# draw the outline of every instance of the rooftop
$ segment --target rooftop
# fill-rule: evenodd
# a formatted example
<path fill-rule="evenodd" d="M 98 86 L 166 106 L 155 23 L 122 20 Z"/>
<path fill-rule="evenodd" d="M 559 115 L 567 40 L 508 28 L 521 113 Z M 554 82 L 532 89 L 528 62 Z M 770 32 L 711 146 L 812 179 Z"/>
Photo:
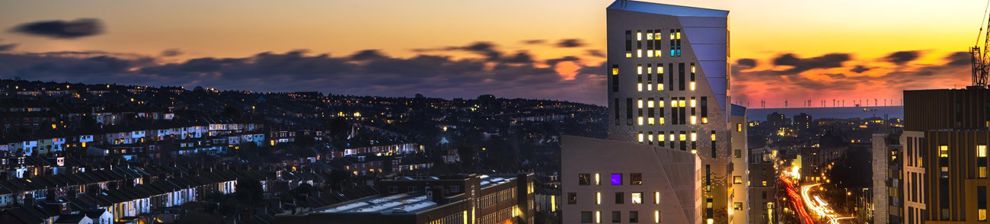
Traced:
<path fill-rule="evenodd" d="M 385 215 L 390 214 L 403 214 L 414 213 L 435 207 L 439 204 L 429 199 L 427 195 L 404 193 L 394 195 L 370 197 L 346 203 L 339 204 L 320 211 L 317 213 L 376 213 Z"/>
<path fill-rule="evenodd" d="M 644 13 L 676 16 L 693 17 L 727 17 L 729 12 L 730 11 L 724 10 L 691 7 L 647 2 L 636 1 L 616 0 L 607 9 L 621 10 Z"/>

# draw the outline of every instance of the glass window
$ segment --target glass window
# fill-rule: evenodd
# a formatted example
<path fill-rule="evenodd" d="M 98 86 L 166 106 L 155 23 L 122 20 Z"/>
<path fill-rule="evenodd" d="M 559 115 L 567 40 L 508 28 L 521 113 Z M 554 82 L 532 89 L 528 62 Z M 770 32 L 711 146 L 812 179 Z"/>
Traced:
<path fill-rule="evenodd" d="M 612 221 L 612 223 L 621 223 L 621 212 L 619 211 L 612 211 L 611 215 Z"/>
<path fill-rule="evenodd" d="M 593 217 L 592 212 L 588 211 L 582 211 L 581 214 L 581 223 L 592 223 Z"/>
<path fill-rule="evenodd" d="M 948 146 L 946 145 L 940 145 L 939 148 L 939 154 L 941 158 L 948 158 L 949 156 Z"/>
<path fill-rule="evenodd" d="M 987 149 L 986 145 L 978 145 L 977 148 L 977 155 L 979 158 L 983 158 L 987 157 Z"/>
<path fill-rule="evenodd" d="M 580 173 L 579 176 L 579 185 L 590 185 L 591 183 L 591 174 L 587 173 Z"/>
<path fill-rule="evenodd" d="M 570 192 L 567 194 L 567 198 L 568 204 L 576 204 L 577 202 L 577 197 L 576 193 L 572 192 Z"/>
<path fill-rule="evenodd" d="M 742 184 L 742 180 L 741 176 L 734 176 L 733 179 L 734 184 Z"/>
<path fill-rule="evenodd" d="M 624 193 L 622 192 L 616 192 L 615 195 L 615 204 L 624 204 Z"/>
<path fill-rule="evenodd" d="M 633 192 L 635 193 L 631 193 L 631 203 L 634 204 L 642 204 L 643 198 L 642 200 L 643 193 L 641 192 Z"/>
<path fill-rule="evenodd" d="M 638 223 L 638 211 L 630 211 L 629 216 L 629 222 L 632 223 Z"/>
<path fill-rule="evenodd" d="M 630 176 L 630 185 L 642 185 L 642 174 L 640 173 L 631 173 Z"/>
<path fill-rule="evenodd" d="M 612 173 L 611 176 L 611 185 L 617 186 L 622 185 L 623 181 L 622 174 L 620 173 Z"/>

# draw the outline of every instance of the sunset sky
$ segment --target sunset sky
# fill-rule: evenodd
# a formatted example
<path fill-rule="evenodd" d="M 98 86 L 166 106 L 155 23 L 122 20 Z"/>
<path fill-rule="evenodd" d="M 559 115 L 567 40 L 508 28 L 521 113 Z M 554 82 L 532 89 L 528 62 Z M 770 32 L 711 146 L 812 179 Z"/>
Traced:
<path fill-rule="evenodd" d="M 603 105 L 606 97 L 601 53 L 605 48 L 605 7 L 612 1 L 596 0 L 508 0 L 486 1 L 463 0 L 261 1 L 142 1 L 22 1 L 0 0 L 0 78 L 20 77 L 31 80 L 129 84 L 198 86 L 261 91 L 319 91 L 337 94 L 408 96 L 418 93 L 434 97 L 474 97 L 488 92 L 502 97 L 556 99 Z M 986 2 L 973 0 L 806 0 L 683 0 L 649 1 L 730 10 L 733 100 L 758 108 L 760 99 L 765 99 L 768 107 L 781 107 L 785 98 L 794 107 L 809 99 L 818 107 L 821 100 L 842 99 L 899 99 L 903 89 L 963 87 L 970 82 L 969 57 L 960 53 L 975 44 Z M 71 30 L 56 33 L 49 28 L 67 25 Z"/>

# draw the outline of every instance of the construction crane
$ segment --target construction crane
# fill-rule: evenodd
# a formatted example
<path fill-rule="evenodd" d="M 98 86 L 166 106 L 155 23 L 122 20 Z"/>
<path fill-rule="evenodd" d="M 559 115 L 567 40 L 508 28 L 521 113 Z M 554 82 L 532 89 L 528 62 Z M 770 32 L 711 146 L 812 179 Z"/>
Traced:
<path fill-rule="evenodd" d="M 971 86 L 979 88 L 987 88 L 988 84 L 988 75 L 990 67 L 990 55 L 988 55 L 990 44 L 990 22 L 988 22 L 987 9 L 990 9 L 990 0 L 988 1 L 981 23 L 980 30 L 976 39 L 976 42 L 970 50 L 972 69 L 972 84 Z M 983 44 L 981 49 L 980 42 L 979 44 L 981 35 L 983 38 Z M 984 29 L 984 23 L 986 23 L 986 29 Z"/>

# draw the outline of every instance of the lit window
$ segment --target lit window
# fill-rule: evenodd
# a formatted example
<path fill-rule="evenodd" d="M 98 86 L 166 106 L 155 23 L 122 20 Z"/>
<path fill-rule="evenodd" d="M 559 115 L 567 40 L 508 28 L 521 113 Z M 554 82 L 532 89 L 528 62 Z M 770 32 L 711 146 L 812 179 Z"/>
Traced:
<path fill-rule="evenodd" d="M 642 116 L 639 116 L 637 119 L 637 124 L 641 126 L 644 124 L 644 120 Z"/>
<path fill-rule="evenodd" d="M 617 66 L 613 66 L 611 70 L 611 74 L 614 75 L 618 75 L 619 73 L 619 68 Z"/>
<path fill-rule="evenodd" d="M 601 205 L 601 201 L 602 197 L 601 196 L 601 192 L 596 192 L 596 203 L 597 205 Z"/>
<path fill-rule="evenodd" d="M 716 139 L 716 135 L 713 130 L 713 133 L 711 133 L 710 137 L 712 141 L 715 141 Z"/>
<path fill-rule="evenodd" d="M 594 184 L 596 185 L 600 185 L 600 175 L 599 173 L 595 173 L 594 176 Z"/>
<path fill-rule="evenodd" d="M 650 132 L 647 136 L 648 140 L 650 143 L 651 144 L 652 144 L 654 137 L 653 139 L 653 134 L 651 133 Z"/>
<path fill-rule="evenodd" d="M 691 81 L 689 84 L 690 91 L 695 91 L 696 89 L 696 83 L 695 81 Z"/>
<path fill-rule="evenodd" d="M 595 211 L 595 223 L 601 223 L 601 212 L 599 211 Z"/>
<path fill-rule="evenodd" d="M 626 58 L 631 58 L 632 57 L 632 53 L 630 52 L 628 52 L 625 54 Z"/>
<path fill-rule="evenodd" d="M 679 140 L 682 141 L 686 141 L 687 137 L 687 135 L 685 134 L 679 134 Z"/>
<path fill-rule="evenodd" d="M 633 192 L 635 193 L 631 193 L 631 203 L 634 204 L 642 204 L 642 193 L 640 192 Z"/>
<path fill-rule="evenodd" d="M 737 130 L 737 132 L 741 133 L 743 131 L 743 127 L 742 123 L 738 123 L 736 128 Z"/>
<path fill-rule="evenodd" d="M 639 65 L 638 63 L 637 68 L 637 74 L 641 75 L 643 73 L 643 69 L 642 65 Z"/>
<path fill-rule="evenodd" d="M 654 223 L 660 223 L 660 214 L 658 210 L 654 210 Z"/>
<path fill-rule="evenodd" d="M 736 184 L 742 184 L 742 180 L 741 176 L 734 176 L 733 179 L 733 183 Z"/>
<path fill-rule="evenodd" d="M 939 154 L 941 158 L 948 158 L 949 156 L 948 146 L 946 145 L 940 145 L 939 148 Z"/>
<path fill-rule="evenodd" d="M 611 176 L 611 180 L 610 178 L 611 185 L 617 186 L 622 185 L 622 174 L 620 173 L 612 173 Z"/>
<path fill-rule="evenodd" d="M 637 32 L 637 41 L 641 41 L 642 39 L 642 32 Z"/>
<path fill-rule="evenodd" d="M 693 130 L 690 136 L 692 138 L 690 138 L 692 142 L 698 141 L 697 140 L 697 133 L 694 131 Z"/>
<path fill-rule="evenodd" d="M 638 99 L 637 104 L 639 109 L 642 109 L 643 107 L 643 101 L 642 99 Z"/>
<path fill-rule="evenodd" d="M 689 102 L 690 102 L 690 106 L 692 107 L 696 107 L 697 103 L 696 105 L 696 100 L 692 98 Z"/>
<path fill-rule="evenodd" d="M 640 143 L 644 142 L 644 138 L 645 138 L 643 133 L 639 133 L 638 136 L 638 140 Z"/>
<path fill-rule="evenodd" d="M 662 83 L 658 83 L 657 86 L 657 91 L 663 91 L 664 89 L 664 85 Z"/>
<path fill-rule="evenodd" d="M 651 117 L 650 116 L 647 120 L 647 123 L 650 125 L 654 125 L 655 123 L 655 118 Z"/>
<path fill-rule="evenodd" d="M 983 158 L 987 157 L 987 146 L 985 145 L 978 145 L 977 148 L 977 155 L 979 158 Z"/>
<path fill-rule="evenodd" d="M 655 204 L 659 204 L 660 202 L 660 194 L 659 192 L 655 192 L 654 197 L 654 202 Z"/>
<path fill-rule="evenodd" d="M 641 83 L 637 83 L 637 92 L 642 92 L 643 90 L 643 84 Z"/>
<path fill-rule="evenodd" d="M 697 116 L 695 115 L 691 115 L 690 118 L 690 122 L 692 125 L 696 125 L 697 123 Z"/>

